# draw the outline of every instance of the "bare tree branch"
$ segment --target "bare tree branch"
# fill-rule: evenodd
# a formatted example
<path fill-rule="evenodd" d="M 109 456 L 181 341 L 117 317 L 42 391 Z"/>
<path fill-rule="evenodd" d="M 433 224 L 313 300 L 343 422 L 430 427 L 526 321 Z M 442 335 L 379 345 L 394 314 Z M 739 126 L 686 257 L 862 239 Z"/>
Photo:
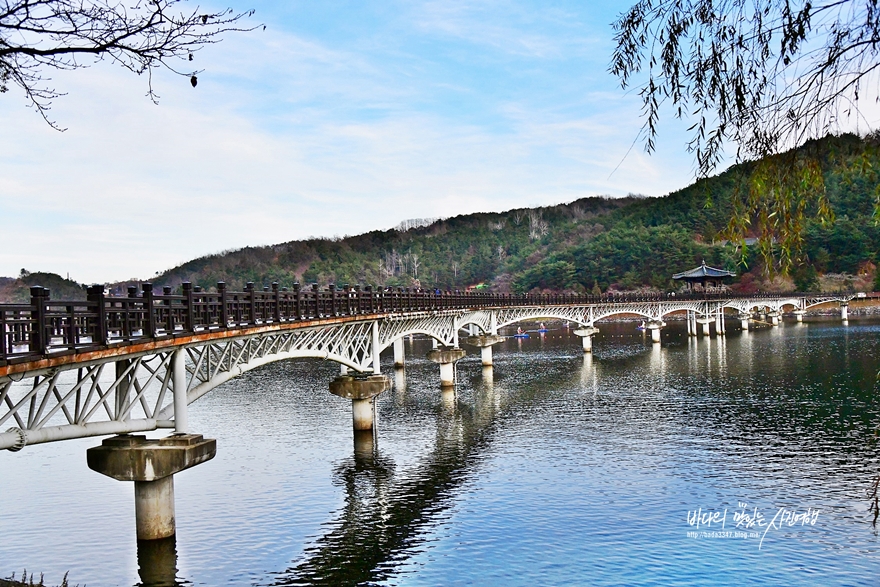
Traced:
<path fill-rule="evenodd" d="M 0 92 L 6 92 L 10 84 L 21 87 L 27 100 L 52 127 L 61 130 L 48 116 L 52 101 L 64 94 L 48 84 L 47 70 L 73 70 L 87 67 L 95 62 L 107 59 L 137 74 L 148 73 L 148 96 L 155 102 L 158 98 L 152 86 L 152 70 L 162 67 L 189 79 L 194 87 L 200 70 L 183 69 L 202 47 L 221 41 L 222 34 L 233 31 L 249 31 L 257 27 L 243 27 L 239 24 L 254 12 L 237 13 L 230 9 L 212 13 L 200 13 L 197 7 L 190 12 L 183 12 L 185 0 L 138 0 L 131 6 L 109 0 L 0 0 Z"/>

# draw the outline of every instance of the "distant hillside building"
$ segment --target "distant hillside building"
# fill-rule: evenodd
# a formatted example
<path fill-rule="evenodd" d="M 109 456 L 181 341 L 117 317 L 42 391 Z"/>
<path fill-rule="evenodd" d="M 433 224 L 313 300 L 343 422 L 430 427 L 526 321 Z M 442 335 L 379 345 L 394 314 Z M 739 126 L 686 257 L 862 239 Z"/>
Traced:
<path fill-rule="evenodd" d="M 687 271 L 673 275 L 674 280 L 684 281 L 688 291 L 697 292 L 709 292 L 722 291 L 728 288 L 723 279 L 735 277 L 737 275 L 732 272 L 707 266 L 704 260 L 700 267 Z"/>

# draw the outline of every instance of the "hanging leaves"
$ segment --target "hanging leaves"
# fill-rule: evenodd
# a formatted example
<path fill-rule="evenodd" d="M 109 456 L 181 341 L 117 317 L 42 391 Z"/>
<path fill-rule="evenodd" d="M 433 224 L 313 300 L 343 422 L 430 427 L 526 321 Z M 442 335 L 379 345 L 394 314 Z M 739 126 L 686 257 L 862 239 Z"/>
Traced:
<path fill-rule="evenodd" d="M 742 238 L 751 228 L 759 233 L 761 254 L 768 260 L 778 251 L 780 269 L 786 272 L 800 252 L 804 214 L 813 211 L 824 221 L 831 218 L 818 166 L 799 159 L 774 158 L 777 154 L 860 120 L 859 101 L 867 86 L 877 95 L 880 69 L 880 6 L 875 0 L 841 0 L 820 5 L 801 0 L 640 0 L 614 22 L 616 46 L 610 68 L 624 88 L 636 83 L 642 102 L 644 148 L 653 151 L 661 109 L 671 105 L 674 117 L 690 119 L 688 151 L 694 154 L 697 178 L 709 176 L 725 157 L 725 149 L 734 148 L 737 162 L 771 157 L 757 167 L 740 193 L 727 231 Z M 880 196 L 878 192 L 877 216 L 880 220 Z"/>

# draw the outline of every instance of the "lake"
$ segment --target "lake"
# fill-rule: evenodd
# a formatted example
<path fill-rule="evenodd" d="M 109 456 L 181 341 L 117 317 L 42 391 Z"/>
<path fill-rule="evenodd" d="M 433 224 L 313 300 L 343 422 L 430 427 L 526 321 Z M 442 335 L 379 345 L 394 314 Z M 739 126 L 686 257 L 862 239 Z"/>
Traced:
<path fill-rule="evenodd" d="M 600 323 L 592 355 L 583 355 L 579 339 L 560 323 L 524 340 L 511 338 L 494 348 L 495 368 L 482 369 L 476 348 L 457 365 L 455 393 L 440 393 L 438 367 L 424 358 L 432 343 L 418 338 L 406 342 L 407 368 L 395 373 L 389 351 L 382 368 L 394 378 L 394 388 L 378 397 L 376 436 L 352 438 L 350 403 L 328 393 L 328 382 L 340 371 L 335 363 L 307 360 L 274 363 L 224 384 L 190 407 L 190 430 L 218 440 L 215 459 L 176 475 L 177 538 L 137 549 L 132 484 L 115 481 L 87 469 L 84 450 L 101 442 L 96 438 L 33 446 L 0 456 L 0 578 L 33 570 L 55 586 L 67 571 L 72 585 L 388 585 L 411 586 L 504 585 L 877 585 L 880 546 L 868 495 L 879 473 L 877 375 L 880 368 L 880 320 L 815 319 L 743 333 L 731 320 L 727 337 L 688 338 L 684 322 L 670 322 L 660 347 L 629 323 Z"/>

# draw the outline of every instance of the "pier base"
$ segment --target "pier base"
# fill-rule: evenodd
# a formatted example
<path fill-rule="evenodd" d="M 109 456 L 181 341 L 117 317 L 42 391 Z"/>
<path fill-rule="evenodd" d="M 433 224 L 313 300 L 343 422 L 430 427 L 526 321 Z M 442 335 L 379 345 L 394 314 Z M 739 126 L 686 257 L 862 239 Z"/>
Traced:
<path fill-rule="evenodd" d="M 796 319 L 796 321 L 800 323 L 804 321 L 803 320 L 805 312 L 802 310 L 797 310 L 794 312 Z"/>
<path fill-rule="evenodd" d="M 702 334 L 707 337 L 710 336 L 710 323 L 712 322 L 712 318 L 707 317 L 696 318 L 696 322 L 702 325 Z"/>
<path fill-rule="evenodd" d="M 778 326 L 779 324 L 779 313 L 777 312 L 771 312 L 769 315 L 770 320 L 772 325 L 774 326 Z"/>
<path fill-rule="evenodd" d="M 440 365 L 440 383 L 441 387 L 450 387 L 454 386 L 454 363 L 466 356 L 466 352 L 462 349 L 458 348 L 449 348 L 445 349 L 434 349 L 428 352 L 427 359 Z"/>
<path fill-rule="evenodd" d="M 216 455 L 216 441 L 193 434 L 176 434 L 159 440 L 148 439 L 141 435 L 122 435 L 104 440 L 101 446 L 87 449 L 87 462 L 90 469 L 118 480 L 134 482 L 137 540 L 156 540 L 175 536 L 174 488 L 173 474 L 211 459 Z"/>
<path fill-rule="evenodd" d="M 741 322 L 741 329 L 746 332 L 749 330 L 749 323 L 750 315 L 746 313 L 738 315 Z"/>
<path fill-rule="evenodd" d="M 352 400 L 352 418 L 354 430 L 371 430 L 374 425 L 374 397 L 391 388 L 391 381 L 389 377 L 381 374 L 375 374 L 368 376 L 339 376 L 330 383 L 330 392 L 337 396 Z"/>
<path fill-rule="evenodd" d="M 463 340 L 464 343 L 468 345 L 477 347 L 481 349 L 481 362 L 483 366 L 493 366 L 492 346 L 501 342 L 503 342 L 504 338 L 497 335 L 477 335 L 475 336 L 470 336 Z"/>
<path fill-rule="evenodd" d="M 848 303 L 842 303 L 840 304 L 841 314 L 841 320 L 844 321 L 848 321 Z"/>
<path fill-rule="evenodd" d="M 150 540 L 164 538 L 175 535 L 175 519 L 173 474 L 154 481 L 134 481 L 136 523 L 138 540 Z"/>
<path fill-rule="evenodd" d="M 653 343 L 661 343 L 661 329 L 667 324 L 662 321 L 652 321 L 647 324 L 647 328 L 651 331 L 651 338 Z"/>
<path fill-rule="evenodd" d="M 582 347 L 584 353 L 592 353 L 592 336 L 599 333 L 599 329 L 592 327 L 584 327 L 573 331 L 573 334 L 582 338 Z"/>

